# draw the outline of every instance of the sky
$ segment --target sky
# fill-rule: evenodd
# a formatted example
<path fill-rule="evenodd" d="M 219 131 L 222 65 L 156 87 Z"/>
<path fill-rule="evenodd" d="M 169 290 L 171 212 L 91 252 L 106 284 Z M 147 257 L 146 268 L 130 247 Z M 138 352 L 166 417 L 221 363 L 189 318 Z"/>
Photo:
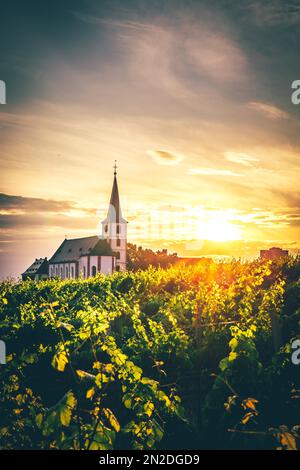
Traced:
<path fill-rule="evenodd" d="M 6 83 L 6 104 L 0 104 L 0 277 L 18 276 L 37 258 L 52 255 L 63 239 L 92 235 L 99 232 L 99 222 L 105 216 L 112 186 L 114 159 L 118 166 L 118 180 L 123 214 L 128 221 L 128 241 L 156 249 L 165 248 L 185 256 L 249 257 L 258 255 L 260 249 L 276 246 L 287 248 L 293 253 L 299 253 L 300 199 L 299 179 L 300 123 L 300 107 L 291 102 L 291 83 L 300 78 L 300 1 L 221 0 L 217 1 L 166 0 L 128 1 L 64 0 L 48 2 L 12 0 L 1 6 L 0 53 L 0 79 Z"/>

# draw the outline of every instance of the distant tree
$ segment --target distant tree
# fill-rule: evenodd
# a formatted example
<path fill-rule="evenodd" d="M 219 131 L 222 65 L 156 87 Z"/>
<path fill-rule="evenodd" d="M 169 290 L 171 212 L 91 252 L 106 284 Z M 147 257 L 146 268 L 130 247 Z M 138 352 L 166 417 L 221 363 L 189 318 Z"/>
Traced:
<path fill-rule="evenodd" d="M 177 253 L 168 254 L 167 249 L 158 250 L 156 252 L 148 248 L 143 248 L 134 244 L 128 243 L 127 246 L 127 269 L 134 271 L 140 269 L 146 269 L 151 265 L 157 267 L 167 268 L 172 264 L 177 263 L 178 259 Z"/>

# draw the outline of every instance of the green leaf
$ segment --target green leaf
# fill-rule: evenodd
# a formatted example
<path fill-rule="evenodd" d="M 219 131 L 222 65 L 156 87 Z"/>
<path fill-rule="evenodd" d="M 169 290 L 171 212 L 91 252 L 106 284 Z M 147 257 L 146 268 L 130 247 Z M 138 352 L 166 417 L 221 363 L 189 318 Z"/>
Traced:
<path fill-rule="evenodd" d="M 58 407 L 58 411 L 61 424 L 64 426 L 68 427 L 70 424 L 72 413 L 75 407 L 77 402 L 75 397 L 72 391 L 69 391 L 65 396 L 64 398 Z"/>
<path fill-rule="evenodd" d="M 41 428 L 43 420 L 43 416 L 42 413 L 40 413 L 36 415 L 35 421 L 38 427 Z"/>
<path fill-rule="evenodd" d="M 63 350 L 58 353 L 54 355 L 52 362 L 52 366 L 59 371 L 63 372 L 67 363 L 68 363 L 68 358 L 66 353 L 65 350 Z"/>
<path fill-rule="evenodd" d="M 228 368 L 229 360 L 227 357 L 223 359 L 222 359 L 219 364 L 219 367 L 222 372 L 223 372 Z"/>
<path fill-rule="evenodd" d="M 120 430 L 120 425 L 116 417 L 112 411 L 108 408 L 104 408 L 103 411 L 104 414 L 109 421 L 109 422 L 114 430 L 117 432 L 121 431 Z"/>

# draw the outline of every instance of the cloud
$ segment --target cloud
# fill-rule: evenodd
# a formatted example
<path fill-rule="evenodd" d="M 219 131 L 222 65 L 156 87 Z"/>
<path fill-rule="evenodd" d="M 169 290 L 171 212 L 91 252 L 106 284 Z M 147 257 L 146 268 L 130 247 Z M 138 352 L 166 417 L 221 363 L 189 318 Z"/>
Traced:
<path fill-rule="evenodd" d="M 85 227 L 90 223 L 94 223 L 93 219 L 96 215 L 96 210 L 89 208 L 83 208 L 71 201 L 59 201 L 55 200 L 29 197 L 25 197 L 17 195 L 11 195 L 0 193 L 0 230 L 15 229 L 22 226 L 25 230 L 36 226 L 53 227 L 63 227 L 76 229 Z"/>
<path fill-rule="evenodd" d="M 75 11 L 71 13 L 78 19 L 86 23 L 93 24 L 112 26 L 118 28 L 132 29 L 139 31 L 144 30 L 155 31 L 156 29 L 154 25 L 143 22 L 131 21 L 130 20 L 126 21 L 120 21 L 111 19 L 103 18 L 97 16 Z"/>
<path fill-rule="evenodd" d="M 76 18 L 83 22 L 99 26 L 102 30 L 107 25 L 106 32 L 111 39 L 111 45 L 118 50 L 122 50 L 122 56 L 124 60 L 124 67 L 122 72 L 123 80 L 128 75 L 129 80 L 140 86 L 146 85 L 156 92 L 162 92 L 177 102 L 183 102 L 194 109 L 202 96 L 201 104 L 203 108 L 205 97 L 221 94 L 219 88 L 232 84 L 236 86 L 248 82 L 250 73 L 247 56 L 241 48 L 239 42 L 235 40 L 232 30 L 226 23 L 221 12 L 213 18 L 206 8 L 201 7 L 201 18 L 192 17 L 188 11 L 173 16 L 161 15 L 152 16 L 149 20 L 139 21 L 105 18 L 86 14 L 82 12 L 73 12 Z M 218 83 L 218 87 L 213 88 L 206 80 L 212 80 Z"/>
<path fill-rule="evenodd" d="M 273 105 L 267 103 L 259 102 L 248 102 L 248 107 L 255 110 L 259 112 L 268 118 L 273 119 L 271 120 L 284 119 L 289 119 L 289 116 L 290 117 L 288 113 Z"/>
<path fill-rule="evenodd" d="M 162 150 L 150 150 L 146 153 L 151 156 L 156 163 L 160 165 L 177 165 L 182 161 L 183 157 L 182 155 L 175 154 L 168 151 Z"/>
<path fill-rule="evenodd" d="M 48 199 L 25 197 L 17 195 L 11 195 L 0 193 L 0 211 L 10 211 L 17 210 L 35 212 L 62 212 L 69 211 L 76 208 L 75 204 L 69 201 L 59 201 Z"/>
<path fill-rule="evenodd" d="M 282 201 L 284 201 L 286 207 L 295 211 L 299 212 L 300 206 L 300 191 L 286 191 L 276 188 L 278 189 L 273 190 L 272 193 L 275 197 L 279 198 Z"/>
<path fill-rule="evenodd" d="M 232 172 L 234 171 L 224 169 L 208 168 L 192 168 L 188 170 L 188 174 L 192 175 L 196 175 L 217 176 L 222 176 L 237 177 L 241 177 L 242 175 L 238 173 Z"/>
<path fill-rule="evenodd" d="M 259 161 L 259 159 L 245 153 L 227 152 L 224 153 L 225 157 L 228 161 L 250 167 L 255 163 Z"/>
<path fill-rule="evenodd" d="M 292 0 L 265 0 L 261 1 L 254 1 L 249 3 L 245 8 L 251 13 L 254 18 L 255 22 L 260 26 L 268 26 L 270 27 L 278 25 L 295 25 L 300 23 L 300 5 L 298 5 Z"/>
<path fill-rule="evenodd" d="M 71 217 L 67 215 L 59 215 L 53 214 L 49 215 L 45 214 L 16 214 L 0 214 L 0 230 L 11 230 L 20 229 L 24 230 L 31 229 L 39 227 L 43 227 L 44 229 L 57 228 L 64 229 L 62 228 L 67 228 L 72 231 L 80 230 L 86 229 L 89 224 L 86 218 L 78 217 Z M 91 220 L 91 229 L 94 228 Z"/>
<path fill-rule="evenodd" d="M 240 81 L 247 77 L 248 62 L 245 55 L 238 45 L 227 35 L 221 31 L 217 31 L 202 24 L 200 28 L 194 28 L 185 43 L 185 51 L 195 69 L 201 74 L 205 73 L 209 77 L 221 83 L 224 82 Z"/>

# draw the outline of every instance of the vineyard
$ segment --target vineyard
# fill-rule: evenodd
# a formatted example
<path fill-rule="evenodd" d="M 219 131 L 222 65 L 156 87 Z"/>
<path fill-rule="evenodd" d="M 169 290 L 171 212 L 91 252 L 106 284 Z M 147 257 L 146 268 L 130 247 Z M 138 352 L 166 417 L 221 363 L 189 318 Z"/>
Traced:
<path fill-rule="evenodd" d="M 300 427 L 300 365 L 292 363 L 292 341 L 300 337 L 300 259 L 290 258 L 283 262 L 216 263 L 205 260 L 194 266 L 175 265 L 167 269 L 149 267 L 143 271 L 116 273 L 111 276 L 98 276 L 87 280 L 5 281 L 0 284 L 0 339 L 6 342 L 7 363 L 0 366 L 1 385 L 0 394 L 0 449 L 7 449 L 261 449 L 295 449 L 299 447 Z"/>

